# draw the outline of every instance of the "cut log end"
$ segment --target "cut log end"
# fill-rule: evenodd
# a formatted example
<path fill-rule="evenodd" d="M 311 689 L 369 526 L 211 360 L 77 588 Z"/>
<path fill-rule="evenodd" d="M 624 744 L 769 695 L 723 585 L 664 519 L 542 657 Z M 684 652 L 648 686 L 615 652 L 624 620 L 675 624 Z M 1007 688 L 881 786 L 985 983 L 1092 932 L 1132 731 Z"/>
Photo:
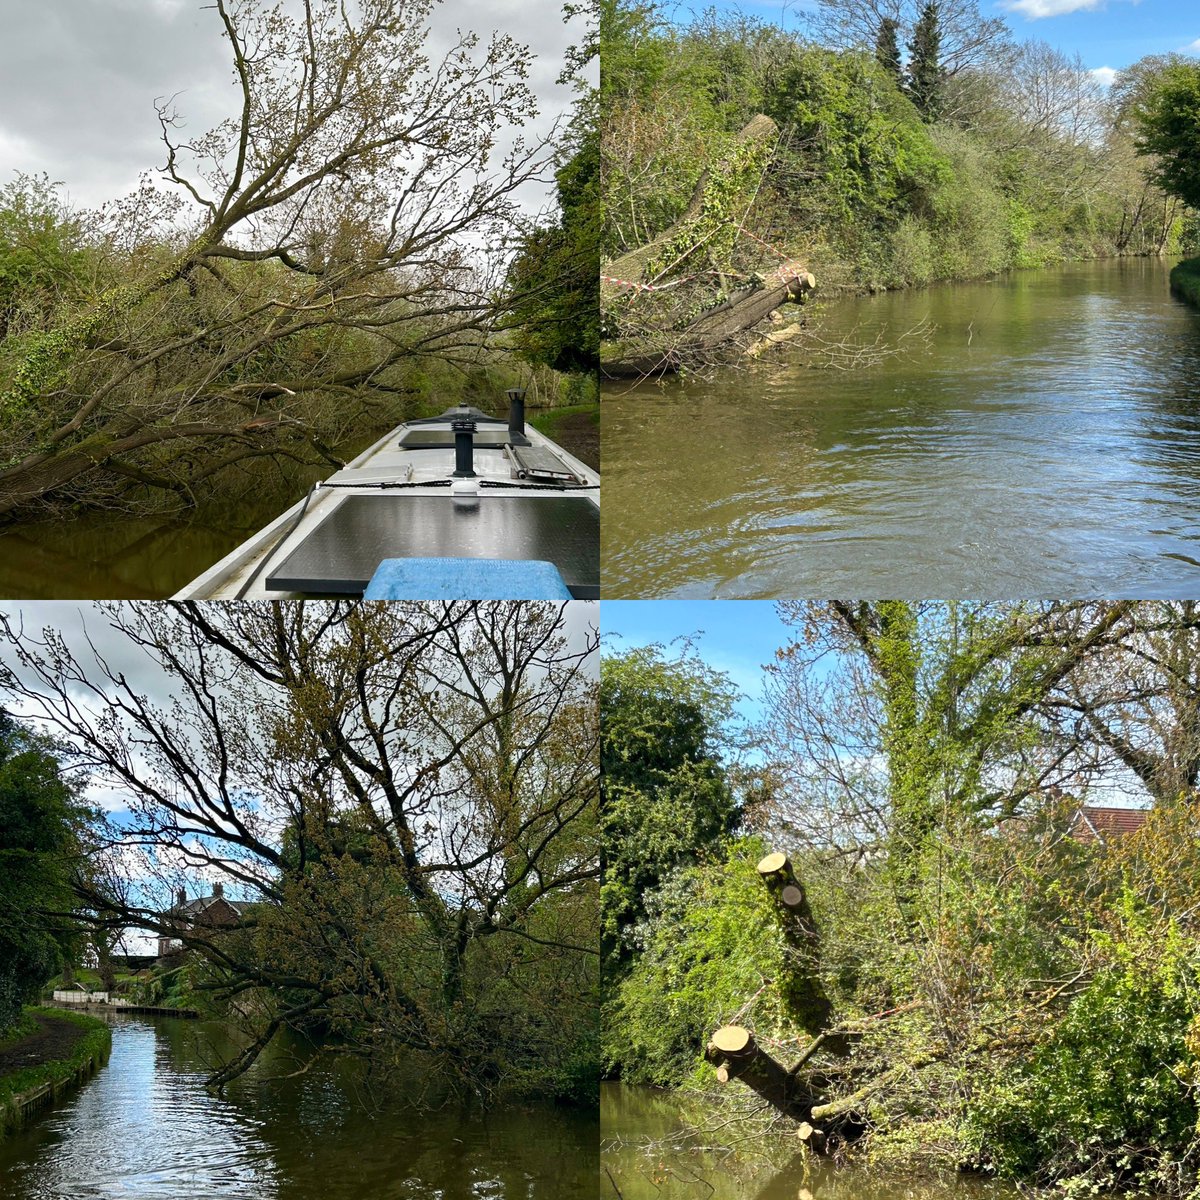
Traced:
<path fill-rule="evenodd" d="M 784 853 L 774 852 L 761 859 L 756 867 L 759 874 L 765 876 L 777 873 L 783 869 L 787 863 L 787 857 Z"/>
<path fill-rule="evenodd" d="M 723 1065 L 717 1069 L 716 1074 L 717 1080 L 723 1084 L 727 1084 L 731 1078 L 731 1074 L 728 1066 Z"/>
<path fill-rule="evenodd" d="M 804 905 L 804 892 L 798 885 L 786 885 L 780 893 L 780 902 L 790 910 L 798 910 Z"/>
<path fill-rule="evenodd" d="M 749 1031 L 739 1026 L 731 1025 L 719 1028 L 712 1036 L 711 1043 L 715 1049 L 725 1054 L 735 1055 L 744 1053 L 752 1046 L 753 1038 Z"/>

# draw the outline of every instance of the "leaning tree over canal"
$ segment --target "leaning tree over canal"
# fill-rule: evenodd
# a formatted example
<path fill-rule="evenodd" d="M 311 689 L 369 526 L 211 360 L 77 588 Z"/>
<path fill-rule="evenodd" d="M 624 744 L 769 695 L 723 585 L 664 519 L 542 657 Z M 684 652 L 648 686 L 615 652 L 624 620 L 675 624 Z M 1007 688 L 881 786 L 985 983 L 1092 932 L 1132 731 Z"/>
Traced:
<path fill-rule="evenodd" d="M 250 1035 L 243 1052 L 213 1071 L 218 1086 L 247 1069 L 282 1027 L 332 1034 L 342 1048 L 380 1066 L 433 1062 L 479 1092 L 507 1078 L 539 1078 L 543 1085 L 577 1090 L 592 1068 L 598 962 L 596 821 L 598 742 L 594 630 L 579 630 L 577 607 L 527 604 L 308 604 L 106 606 L 107 628 L 81 643 L 53 628 L 34 635 L 6 616 L 0 622 L 16 661 L 0 670 L 0 687 L 75 749 L 80 764 L 130 811 L 113 829 L 110 860 L 123 885 L 98 888 L 81 877 L 78 890 L 111 927 L 133 926 L 177 938 L 193 953 L 197 986 L 245 1017 Z M 181 879 L 221 880 L 245 904 L 236 928 L 180 927 L 166 914 Z"/>

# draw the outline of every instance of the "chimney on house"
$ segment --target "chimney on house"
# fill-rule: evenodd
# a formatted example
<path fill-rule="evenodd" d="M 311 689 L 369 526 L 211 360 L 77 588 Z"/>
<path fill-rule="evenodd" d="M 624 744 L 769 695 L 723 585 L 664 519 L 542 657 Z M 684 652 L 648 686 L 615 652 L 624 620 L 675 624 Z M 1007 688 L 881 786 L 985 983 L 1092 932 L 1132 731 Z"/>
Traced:
<path fill-rule="evenodd" d="M 214 898 L 223 898 L 224 891 L 222 882 L 217 882 L 213 884 L 213 891 L 212 893 Z"/>
<path fill-rule="evenodd" d="M 180 887 L 177 892 L 177 906 L 181 908 L 186 904 L 186 888 Z"/>

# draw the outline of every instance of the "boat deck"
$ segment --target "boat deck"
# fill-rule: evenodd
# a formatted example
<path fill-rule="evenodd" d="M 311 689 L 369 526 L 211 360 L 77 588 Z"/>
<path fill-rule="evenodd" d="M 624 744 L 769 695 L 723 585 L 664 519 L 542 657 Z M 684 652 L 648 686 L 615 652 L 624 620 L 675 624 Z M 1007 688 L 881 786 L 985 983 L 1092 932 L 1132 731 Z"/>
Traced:
<path fill-rule="evenodd" d="M 454 480 L 456 458 L 448 414 L 398 426 L 177 594 L 178 599 L 283 599 L 310 596 L 360 596 L 379 562 L 386 558 L 546 559 L 556 564 L 573 597 L 591 599 L 599 597 L 599 475 L 531 427 L 524 431 L 528 446 L 511 445 L 506 423 L 490 417 L 479 420 L 473 446 L 474 480 Z"/>

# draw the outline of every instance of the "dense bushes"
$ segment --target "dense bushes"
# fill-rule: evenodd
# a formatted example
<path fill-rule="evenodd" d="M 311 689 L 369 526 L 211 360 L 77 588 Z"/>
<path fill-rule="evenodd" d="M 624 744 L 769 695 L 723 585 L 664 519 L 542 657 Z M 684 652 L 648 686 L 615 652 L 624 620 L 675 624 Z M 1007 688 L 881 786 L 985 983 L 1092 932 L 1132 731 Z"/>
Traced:
<path fill-rule="evenodd" d="M 1098 938 L 1095 947 L 1112 957 L 1071 1001 L 1062 1018 L 1027 1060 L 1016 1065 L 1011 1077 L 982 1080 L 971 1107 L 971 1120 L 989 1160 L 1001 1174 L 1033 1177 L 1045 1182 L 1064 1180 L 1092 1192 L 1126 1185 L 1153 1191 L 1172 1191 L 1198 1164 L 1198 1109 L 1195 1090 L 1200 1064 L 1200 948 L 1172 923 L 1162 935 L 1139 927 L 1136 919 L 1124 942 Z"/>
<path fill-rule="evenodd" d="M 1177 295 L 1195 305 L 1200 306 L 1200 258 L 1191 258 L 1181 262 L 1172 269 L 1170 277 L 1171 290 Z"/>
<path fill-rule="evenodd" d="M 772 116 L 781 130 L 779 143 L 740 225 L 810 267 L 826 285 L 873 289 L 973 277 L 1073 258 L 1176 251 L 1184 229 L 1170 200 L 1147 182 L 1128 129 L 1105 107 L 1087 71 L 1046 47 L 1030 43 L 1011 63 L 966 69 L 947 81 L 947 117 L 931 121 L 920 113 L 893 74 L 868 53 L 817 45 L 744 16 L 703 15 L 686 27 L 673 26 L 656 5 L 608 0 L 603 25 L 605 73 L 602 92 L 604 248 L 610 256 L 643 243 L 679 217 L 704 166 L 718 160 L 732 135 L 758 110 Z M 748 271 L 776 265 L 758 241 L 750 239 L 721 269 Z"/>

